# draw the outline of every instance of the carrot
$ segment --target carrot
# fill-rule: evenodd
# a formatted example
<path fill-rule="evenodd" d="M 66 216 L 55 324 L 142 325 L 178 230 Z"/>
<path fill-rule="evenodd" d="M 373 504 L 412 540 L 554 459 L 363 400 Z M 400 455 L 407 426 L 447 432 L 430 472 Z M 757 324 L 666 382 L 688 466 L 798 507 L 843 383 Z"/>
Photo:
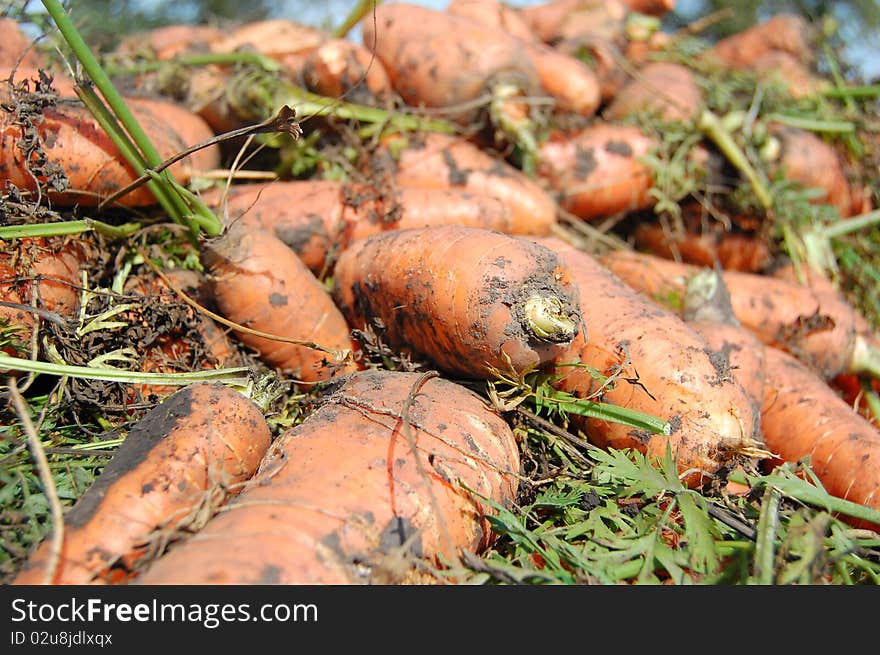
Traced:
<path fill-rule="evenodd" d="M 495 513 L 489 502 L 509 508 L 515 499 L 520 458 L 511 428 L 473 392 L 448 380 L 418 374 L 375 370 L 346 375 L 302 422 L 279 436 L 258 472 L 238 498 L 185 543 L 170 551 L 136 581 L 143 584 L 392 584 L 437 581 L 421 571 L 455 562 L 462 552 L 480 552 L 495 540 L 487 516 Z"/>
<path fill-rule="evenodd" d="M 613 100 L 619 91 L 629 80 L 628 74 L 621 62 L 624 58 L 621 48 L 612 39 L 599 35 L 586 35 L 567 39 L 557 42 L 552 46 L 558 51 L 587 63 L 596 76 L 599 86 L 601 105 L 606 105 Z"/>
<path fill-rule="evenodd" d="M 315 92 L 325 96 L 338 98 L 344 95 L 347 101 L 365 104 L 374 104 L 390 99 L 393 89 L 390 78 L 382 64 L 376 60 L 368 49 L 347 39 L 329 38 L 307 55 L 303 63 L 301 75 L 305 86 Z"/>
<path fill-rule="evenodd" d="M 667 121 L 690 123 L 695 120 L 703 103 L 703 93 L 692 70 L 686 66 L 678 63 L 658 61 L 647 63 L 640 67 L 634 78 L 624 85 L 603 112 L 603 117 L 610 121 L 617 121 L 639 112 L 652 113 Z"/>
<path fill-rule="evenodd" d="M 601 92 L 598 78 L 591 68 L 578 59 L 540 42 L 524 21 L 511 9 L 498 0 L 454 0 L 447 5 L 446 11 L 452 14 L 467 17 L 491 28 L 501 30 L 516 37 L 525 44 L 526 52 L 537 72 L 542 89 L 554 99 L 554 110 L 588 116 L 595 115 L 601 100 Z"/>
<path fill-rule="evenodd" d="M 256 470 L 270 443 L 271 435 L 261 409 L 243 394 L 219 383 L 199 383 L 182 389 L 145 414 L 134 426 L 95 482 L 64 515 L 63 542 L 55 564 L 51 539 L 40 544 L 14 579 L 13 584 L 99 584 L 114 581 L 119 568 L 132 575 L 146 560 L 159 554 L 176 533 L 196 528 L 249 478 Z"/>
<path fill-rule="evenodd" d="M 672 424 L 670 434 L 651 434 L 619 424 L 586 417 L 572 417 L 573 425 L 584 432 L 590 441 L 603 448 L 633 448 L 653 458 L 664 458 L 668 447 L 676 459 L 683 482 L 695 488 L 743 455 L 751 453 L 758 443 L 759 419 L 744 390 L 706 343 L 682 318 L 633 290 L 592 256 L 554 237 L 537 240 L 556 251 L 582 291 L 581 312 L 587 329 L 555 361 L 556 387 L 583 399 L 587 397 L 648 413 Z M 604 382 L 591 375 L 590 367 L 604 377 Z"/>
<path fill-rule="evenodd" d="M 7 99 L 11 109 L 0 116 L 0 174 L 21 190 L 34 194 L 43 190 L 46 200 L 60 206 L 93 206 L 135 180 L 140 174 L 129 165 L 88 110 L 77 100 L 67 98 L 59 100 L 54 96 L 19 86 Z M 164 159 L 214 135 L 209 126 L 186 109 L 170 101 L 130 99 L 126 101 L 135 117 Z M 171 166 L 169 170 L 181 184 L 187 184 L 192 170 L 215 168 L 219 164 L 220 152 L 216 145 L 198 151 Z M 119 199 L 118 204 L 127 207 L 141 207 L 155 204 L 156 199 L 147 187 L 140 187 Z"/>
<path fill-rule="evenodd" d="M 20 23 L 13 18 L 0 16 L 0 68 L 11 69 L 16 65 L 34 68 L 38 68 L 46 63 L 46 59 L 41 52 L 21 28 Z"/>
<path fill-rule="evenodd" d="M 524 238 L 464 226 L 438 226 L 390 231 L 352 243 L 340 256 L 334 269 L 334 298 L 353 328 L 375 328 L 390 346 L 426 358 L 441 370 L 472 378 L 486 378 L 495 370 L 523 373 L 542 364 L 564 350 L 579 331 L 578 290 L 553 252 Z"/>
<path fill-rule="evenodd" d="M 324 287 L 290 248 L 270 232 L 237 221 L 227 226 L 220 236 L 205 243 L 201 255 L 202 261 L 209 276 L 214 297 L 221 314 L 227 319 L 253 330 L 281 337 L 286 340 L 275 340 L 237 328 L 236 335 L 244 344 L 256 350 L 263 361 L 305 385 L 357 369 L 350 356 L 355 347 L 349 336 L 349 328 Z"/>
<path fill-rule="evenodd" d="M 719 222 L 702 229 L 687 223 L 681 235 L 666 228 L 659 222 L 640 222 L 633 231 L 632 236 L 635 247 L 660 257 L 679 260 L 693 265 L 713 267 L 716 263 L 723 269 L 759 273 L 769 266 L 772 254 L 768 242 L 756 235 L 725 230 Z"/>
<path fill-rule="evenodd" d="M 513 213 L 512 234 L 549 234 L 557 219 L 557 207 L 552 197 L 535 181 L 500 157 L 496 156 L 461 137 L 433 132 L 387 136 L 369 163 L 372 172 L 388 172 L 399 185 L 459 189 L 466 192 L 497 197 L 507 204 Z"/>
<path fill-rule="evenodd" d="M 866 373 L 879 376 L 878 349 L 855 328 L 860 322 L 852 305 L 838 292 L 818 291 L 792 281 L 764 275 L 735 271 L 724 271 L 723 276 L 730 293 L 735 315 L 744 326 L 756 333 L 764 343 L 791 352 L 827 380 L 843 372 Z M 634 288 L 654 298 L 681 297 L 686 279 L 699 271 L 699 267 L 680 263 L 643 253 L 615 250 L 600 257 L 603 264 Z"/>
<path fill-rule="evenodd" d="M 587 35 L 604 37 L 616 42 L 623 37 L 625 20 L 629 10 L 626 4 L 619 0 L 604 0 L 597 2 L 590 0 L 550 0 L 546 2 L 520 7 L 519 13 L 535 34 L 543 41 L 552 44 L 567 39 L 583 37 Z"/>
<path fill-rule="evenodd" d="M 207 24 L 172 24 L 122 35 L 112 54 L 118 58 L 147 58 L 162 61 L 169 60 L 177 56 L 189 53 L 210 51 L 212 42 L 217 42 L 226 38 L 227 34 L 221 27 Z"/>
<path fill-rule="evenodd" d="M 719 40 L 707 53 L 708 57 L 724 65 L 734 68 L 747 68 L 753 65 L 755 61 L 769 52 L 778 51 L 789 53 L 801 61 L 810 61 L 813 57 L 813 51 L 810 44 L 811 36 L 811 27 L 803 16 L 792 14 L 779 14 L 758 24 Z"/>
<path fill-rule="evenodd" d="M 225 34 L 222 39 L 210 41 L 210 51 L 216 53 L 232 53 L 238 51 L 250 51 L 259 53 L 276 61 L 281 65 L 284 75 L 290 79 L 299 79 L 306 60 L 313 51 L 329 38 L 323 30 L 285 18 L 271 18 L 241 24 Z"/>
<path fill-rule="evenodd" d="M 556 197 L 558 204 L 569 212 L 587 221 L 621 212 L 627 212 L 650 207 L 655 203 L 649 192 L 653 183 L 651 168 L 638 159 L 652 151 L 656 144 L 654 140 L 635 126 L 608 123 L 603 121 L 574 132 L 555 131 L 539 145 L 536 175 Z"/>
<path fill-rule="evenodd" d="M 729 292 L 719 271 L 709 268 L 705 268 L 688 279 L 682 305 L 682 318 L 708 343 L 710 355 L 718 368 L 741 385 L 748 397 L 753 418 L 759 417 L 765 389 L 765 366 L 764 345 L 755 334 L 742 326 L 734 311 Z"/>
<path fill-rule="evenodd" d="M 47 312 L 58 321 L 73 319 L 79 306 L 80 272 L 96 254 L 89 242 L 73 237 L 31 237 L 7 241 L 0 239 L 0 302 L 0 322 L 17 329 L 16 337 L 21 343 L 21 349 L 25 351 L 32 335 L 35 323 L 35 312 Z"/>
<path fill-rule="evenodd" d="M 362 21 L 363 44 L 373 51 L 386 69 L 395 89 L 408 105 L 450 109 L 451 119 L 463 125 L 471 125 L 484 120 L 489 117 L 493 126 L 511 134 L 519 134 L 530 127 L 531 111 L 524 98 L 537 95 L 541 88 L 539 76 L 521 41 L 500 29 L 491 29 L 474 19 L 404 2 L 377 5 L 374 19 Z"/>
<path fill-rule="evenodd" d="M 467 16 L 484 24 L 494 26 L 526 42 L 536 42 L 540 40 L 521 15 L 518 9 L 499 0 L 450 0 L 446 6 L 446 11 L 458 15 Z"/>
<path fill-rule="evenodd" d="M 767 448 L 779 456 L 773 463 L 781 461 L 796 462 L 808 458 L 813 471 L 821 483 L 831 495 L 880 510 L 880 431 L 861 416 L 820 377 L 790 354 L 772 347 L 766 347 L 766 389 L 762 411 L 762 427 Z M 877 530 L 880 526 L 854 519 L 856 526 Z"/>
<path fill-rule="evenodd" d="M 788 52 L 775 50 L 763 54 L 752 63 L 751 69 L 755 71 L 761 80 L 780 85 L 795 99 L 807 98 L 815 96 L 831 86 L 827 79 L 818 76 L 800 59 Z"/>
<path fill-rule="evenodd" d="M 662 16 L 669 12 L 675 11 L 676 5 L 676 0 L 624 0 L 624 4 L 628 6 L 631 11 L 637 12 L 648 15 L 658 16 Z"/>
<path fill-rule="evenodd" d="M 202 194 L 202 199 L 230 220 L 241 218 L 245 223 L 259 226 L 274 233 L 296 253 L 313 273 L 319 275 L 350 242 L 385 230 L 436 225 L 464 225 L 512 233 L 545 232 L 530 225 L 521 225 L 514 221 L 511 209 L 498 197 L 451 188 L 398 187 L 391 185 L 386 188 L 366 184 L 346 183 L 340 181 L 311 179 L 237 185 L 230 187 L 228 195 L 219 189 Z"/>
<path fill-rule="evenodd" d="M 778 139 L 781 147 L 779 157 L 769 164 L 770 172 L 798 183 L 803 187 L 823 190 L 825 194 L 812 201 L 829 204 L 836 207 L 841 216 L 846 217 L 850 216 L 853 205 L 849 185 L 841 158 L 831 145 L 813 133 L 799 128 L 771 123 L 769 127 L 770 134 Z"/>

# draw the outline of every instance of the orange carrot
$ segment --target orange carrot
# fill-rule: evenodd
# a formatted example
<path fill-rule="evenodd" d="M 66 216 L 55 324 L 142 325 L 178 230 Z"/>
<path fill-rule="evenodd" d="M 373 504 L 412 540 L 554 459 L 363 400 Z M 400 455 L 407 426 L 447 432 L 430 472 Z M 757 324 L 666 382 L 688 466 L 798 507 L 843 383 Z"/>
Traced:
<path fill-rule="evenodd" d="M 727 231 L 719 222 L 702 229 L 690 224 L 686 225 L 684 231 L 680 234 L 666 228 L 660 222 L 641 222 L 634 228 L 632 236 L 635 247 L 663 258 L 680 260 L 693 265 L 713 267 L 717 263 L 722 269 L 758 273 L 767 268 L 771 261 L 771 250 L 767 242 L 756 235 Z"/>
<path fill-rule="evenodd" d="M 570 112 L 591 117 L 598 108 L 601 98 L 601 92 L 598 78 L 591 68 L 576 58 L 540 42 L 520 16 L 499 0 L 452 0 L 445 9 L 451 14 L 468 17 L 493 29 L 497 29 L 516 37 L 524 43 L 528 55 L 535 67 L 543 90 L 554 99 L 554 110 L 562 112 Z"/>
<path fill-rule="evenodd" d="M 459 189 L 466 192 L 498 197 L 511 209 L 513 216 L 511 233 L 540 235 L 549 234 L 557 219 L 557 208 L 552 197 L 537 183 L 520 170 L 505 161 L 461 137 L 437 133 L 417 133 L 404 135 L 393 135 L 386 138 L 370 162 L 372 171 L 389 173 L 399 185 Z"/>
<path fill-rule="evenodd" d="M 654 114 L 666 121 L 674 121 L 689 123 L 695 120 L 703 104 L 703 93 L 692 70 L 686 66 L 678 63 L 658 61 L 645 63 L 637 72 L 632 80 L 624 84 L 603 112 L 603 117 L 610 121 L 621 120 L 631 115 L 641 112 Z"/>
<path fill-rule="evenodd" d="M 328 97 L 340 98 L 344 96 L 347 101 L 369 105 L 390 99 L 393 89 L 390 78 L 380 61 L 374 58 L 371 52 L 363 46 L 346 39 L 328 38 L 305 57 L 301 74 L 305 86 L 315 92 Z"/>
<path fill-rule="evenodd" d="M 46 59 L 32 40 L 24 33 L 19 22 L 12 18 L 0 16 L 0 68 L 11 68 L 17 65 L 22 66 L 36 68 L 46 64 Z"/>
<path fill-rule="evenodd" d="M 374 370 L 347 375 L 303 422 L 279 436 L 253 480 L 237 498 L 195 535 L 154 563 L 137 581 L 144 584 L 357 584 L 437 581 L 424 568 L 445 567 L 464 552 L 479 553 L 495 540 L 487 516 L 495 512 L 483 498 L 502 506 L 511 506 L 515 499 L 519 464 L 517 444 L 509 425 L 474 393 L 448 380 L 411 373 Z"/>
<path fill-rule="evenodd" d="M 353 328 L 373 328 L 391 346 L 425 358 L 441 370 L 472 378 L 487 378 L 494 369 L 521 373 L 545 363 L 564 350 L 578 332 L 577 289 L 553 252 L 522 237 L 462 226 L 438 226 L 390 231 L 352 243 L 339 257 L 334 270 L 334 298 Z"/>
<path fill-rule="evenodd" d="M 743 327 L 736 315 L 730 298 L 730 294 L 719 271 L 705 268 L 688 279 L 687 285 L 682 304 L 682 317 L 708 344 L 713 361 L 722 373 L 737 381 L 743 388 L 750 402 L 748 406 L 752 412 L 753 420 L 759 417 L 765 389 L 765 366 L 764 345 L 754 333 Z"/>
<path fill-rule="evenodd" d="M 201 383 L 185 387 L 145 414 L 133 427 L 93 485 L 64 516 L 62 547 L 56 563 L 51 538 L 41 542 L 14 580 L 13 584 L 100 584 L 114 581 L 120 568 L 128 576 L 163 551 L 169 541 L 189 529 L 195 529 L 247 480 L 256 470 L 271 441 L 271 433 L 260 408 L 243 394 L 219 383 Z"/>
<path fill-rule="evenodd" d="M 556 238 L 538 240 L 554 250 L 569 269 L 582 292 L 581 311 L 586 326 L 585 335 L 576 338 L 569 349 L 556 357 L 554 373 L 558 374 L 557 387 L 580 398 L 590 398 L 648 413 L 669 422 L 672 427 L 670 434 L 651 434 L 622 425 L 588 417 L 573 417 L 572 421 L 594 444 L 608 448 L 633 448 L 653 458 L 664 458 L 668 446 L 676 460 L 684 483 L 697 487 L 741 456 L 754 451 L 759 433 L 758 417 L 745 391 L 713 353 L 704 339 L 680 317 L 638 293 L 609 271 L 595 258 Z M 590 367 L 609 379 L 606 383 L 593 377 Z"/>
<path fill-rule="evenodd" d="M 541 87 L 538 74 L 525 49 L 523 42 L 500 29 L 489 29 L 483 24 L 470 18 L 405 2 L 378 5 L 375 9 L 375 18 L 362 21 L 363 44 L 374 51 L 386 69 L 396 90 L 408 105 L 436 108 L 448 108 L 455 113 L 450 117 L 461 124 L 470 125 L 483 118 L 487 107 L 493 100 L 503 105 L 502 113 L 515 122 L 526 118 L 531 114 L 523 98 L 536 95 Z"/>
<path fill-rule="evenodd" d="M 467 16 L 484 24 L 499 28 L 515 37 L 527 42 L 536 42 L 541 40 L 532 30 L 517 9 L 499 0 L 450 0 L 446 6 L 446 11 L 458 15 Z"/>
<path fill-rule="evenodd" d="M 620 62 L 625 58 L 620 48 L 612 39 L 598 35 L 588 35 L 567 39 L 555 43 L 553 47 L 563 53 L 587 63 L 596 76 L 599 86 L 601 105 L 607 105 L 616 96 L 619 91 L 630 79 L 626 70 Z"/>
<path fill-rule="evenodd" d="M 778 51 L 789 53 L 801 61 L 810 61 L 814 55 L 810 43 L 811 27 L 803 16 L 792 14 L 778 14 L 767 20 L 718 41 L 708 52 L 710 57 L 728 66 L 735 68 L 747 68 L 760 58 L 769 52 Z"/>
<path fill-rule="evenodd" d="M 842 217 L 850 216 L 853 203 L 848 182 L 841 159 L 833 147 L 816 135 L 806 130 L 784 125 L 772 124 L 769 128 L 770 134 L 778 139 L 781 147 L 779 157 L 770 163 L 771 172 L 796 182 L 805 188 L 811 188 L 823 190 L 826 194 L 812 201 L 834 205 Z"/>
<path fill-rule="evenodd" d="M 628 6 L 631 11 L 638 12 L 644 14 L 658 16 L 662 16 L 669 12 L 674 11 L 676 7 L 676 0 L 624 0 L 624 4 Z"/>
<path fill-rule="evenodd" d="M 649 192 L 653 182 L 651 169 L 638 159 L 654 150 L 655 141 L 635 126 L 597 122 L 584 129 L 573 132 L 557 131 L 539 145 L 536 175 L 556 195 L 558 204 L 576 216 L 588 220 L 650 207 L 654 202 Z"/>
<path fill-rule="evenodd" d="M 555 43 L 562 40 L 587 36 L 600 36 L 616 41 L 623 37 L 625 20 L 629 10 L 626 4 L 619 0 L 604 0 L 597 2 L 590 0 L 549 0 L 549 1 L 519 8 L 519 13 L 535 34 L 542 40 L 548 43 Z"/>
<path fill-rule="evenodd" d="M 880 431 L 861 416 L 822 379 L 802 363 L 787 353 L 772 347 L 766 347 L 766 390 L 764 398 L 762 424 L 766 446 L 783 461 L 796 462 L 807 458 L 820 482 L 831 495 L 880 510 Z M 880 526 L 854 519 L 853 524 L 878 531 Z"/>
<path fill-rule="evenodd" d="M 270 232 L 234 221 L 216 238 L 206 243 L 202 251 L 203 264 L 208 271 L 215 300 L 221 314 L 229 320 L 253 330 L 281 337 L 287 341 L 277 340 L 236 329 L 236 334 L 243 343 L 256 350 L 264 361 L 305 385 L 357 369 L 350 356 L 356 348 L 349 336 L 349 328 L 324 287 L 290 248 Z"/>
<path fill-rule="evenodd" d="M 3 96 L 14 109 L 0 115 L 0 174 L 21 190 L 34 194 L 41 190 L 46 200 L 60 206 L 93 206 L 135 180 L 140 174 L 129 165 L 91 114 L 78 100 L 67 98 L 61 100 L 38 92 L 19 86 L 8 96 Z M 163 158 L 167 158 L 214 135 L 209 126 L 188 110 L 168 100 L 125 99 L 133 114 Z M 187 184 L 192 170 L 216 168 L 220 159 L 220 149 L 215 145 L 198 151 L 171 166 L 169 170 L 181 184 Z M 118 204 L 127 207 L 140 207 L 155 204 L 155 196 L 143 185 L 119 199 Z"/>
<path fill-rule="evenodd" d="M 399 187 L 389 184 L 387 188 L 372 185 L 313 179 L 237 185 L 231 187 L 227 196 L 219 188 L 203 194 L 202 198 L 230 221 L 238 218 L 271 231 L 297 253 L 310 270 L 319 275 L 350 242 L 385 230 L 436 225 L 464 225 L 510 233 L 547 233 L 530 225 L 521 225 L 515 221 L 510 207 L 500 198 L 457 188 Z"/>
<path fill-rule="evenodd" d="M 286 18 L 271 18 L 243 23 L 227 32 L 222 39 L 210 41 L 210 51 L 216 53 L 231 53 L 244 50 L 255 51 L 280 63 L 284 74 L 288 79 L 299 79 L 305 62 L 311 53 L 329 38 L 323 30 Z"/>
<path fill-rule="evenodd" d="M 723 273 L 724 281 L 730 292 L 735 314 L 742 324 L 757 334 L 764 343 L 789 351 L 827 380 L 843 372 L 863 372 L 876 376 L 880 375 L 877 348 L 855 328 L 859 323 L 854 307 L 838 292 L 818 291 L 792 281 L 769 276 L 735 271 L 727 271 Z M 654 298 L 681 297 L 687 278 L 699 271 L 699 267 L 680 263 L 643 253 L 614 250 L 602 256 L 601 261 L 629 285 Z"/>
<path fill-rule="evenodd" d="M 227 34 L 221 27 L 207 24 L 172 24 L 146 30 L 139 31 L 122 36 L 113 51 L 114 56 L 131 58 L 140 57 L 162 60 L 169 60 L 179 55 L 196 52 L 209 52 L 211 43 L 226 38 Z"/>

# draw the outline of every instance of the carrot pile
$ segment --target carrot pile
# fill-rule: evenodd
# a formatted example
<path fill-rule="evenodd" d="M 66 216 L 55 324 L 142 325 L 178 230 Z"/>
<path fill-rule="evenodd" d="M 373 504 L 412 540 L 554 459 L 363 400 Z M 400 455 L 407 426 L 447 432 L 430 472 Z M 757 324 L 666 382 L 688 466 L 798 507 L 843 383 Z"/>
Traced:
<path fill-rule="evenodd" d="M 676 9 L 674 0 L 552 0 L 522 8 L 494 0 L 454 0 L 441 10 L 404 2 L 382 3 L 360 18 L 359 40 L 282 18 L 219 27 L 172 25 L 127 37 L 100 58 L 165 165 L 163 177 L 118 145 L 88 107 L 83 83 L 68 78 L 46 52 L 25 51 L 13 26 L 1 47 L 0 167 L 3 215 L 16 230 L 0 235 L 0 372 L 31 359 L 165 374 L 247 372 L 250 382 L 178 384 L 167 380 L 124 382 L 124 441 L 92 486 L 65 511 L 60 544 L 47 538 L 21 557 L 13 584 L 287 584 L 436 583 L 494 545 L 493 516 L 515 509 L 524 491 L 522 398 L 550 392 L 585 411 L 539 418 L 589 448 L 633 451 L 655 462 L 670 456 L 686 490 L 709 493 L 737 467 L 764 469 L 807 461 L 828 494 L 880 510 L 880 400 L 880 312 L 875 281 L 880 279 L 876 115 L 816 116 L 833 102 L 812 55 L 817 34 L 799 17 L 783 15 L 694 51 L 693 35 L 658 28 Z M 133 306 L 174 300 L 197 340 L 180 344 L 181 326 L 148 325 Z M 650 416 L 661 428 L 637 427 L 613 416 Z M 267 379 L 287 387 L 257 402 Z M 82 339 L 107 351 L 76 355 Z M 171 179 L 176 205 L 156 193 Z M 134 340 L 127 348 L 114 341 L 121 329 Z M 877 530 L 878 524 L 844 517 L 856 527 Z M 793 114 L 812 100 L 809 119 Z M 40 222 L 59 231 L 26 232 Z"/>

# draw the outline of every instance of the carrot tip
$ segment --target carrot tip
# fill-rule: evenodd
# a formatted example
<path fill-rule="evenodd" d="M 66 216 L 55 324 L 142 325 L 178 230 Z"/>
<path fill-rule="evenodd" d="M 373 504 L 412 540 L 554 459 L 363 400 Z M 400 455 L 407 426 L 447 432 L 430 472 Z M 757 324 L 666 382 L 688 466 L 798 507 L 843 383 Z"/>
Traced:
<path fill-rule="evenodd" d="M 564 312 L 564 305 L 558 298 L 549 296 L 533 295 L 525 302 L 523 307 L 526 320 L 526 327 L 533 335 L 542 340 L 557 343 L 570 342 L 577 333 L 578 323 Z"/>

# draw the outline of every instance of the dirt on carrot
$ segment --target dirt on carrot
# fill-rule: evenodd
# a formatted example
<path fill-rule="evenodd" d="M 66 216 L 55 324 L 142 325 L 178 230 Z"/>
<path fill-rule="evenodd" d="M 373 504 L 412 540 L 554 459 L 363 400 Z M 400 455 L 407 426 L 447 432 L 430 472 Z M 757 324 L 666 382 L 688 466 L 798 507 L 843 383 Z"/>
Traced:
<path fill-rule="evenodd" d="M 477 395 L 456 383 L 431 375 L 376 370 L 353 373 L 329 388 L 322 405 L 297 426 L 280 435 L 247 488 L 196 535 L 158 561 L 138 581 L 144 584 L 387 584 L 444 582 L 436 570 L 454 566 L 463 552 L 479 553 L 495 540 L 487 517 L 496 512 L 484 499 L 503 507 L 511 507 L 518 487 L 519 455 L 515 437 L 508 424 Z"/>
<path fill-rule="evenodd" d="M 56 553 L 52 538 L 46 538 L 34 552 L 11 584 L 107 584 L 127 580 L 151 559 L 159 556 L 170 542 L 189 531 L 196 531 L 256 470 L 272 439 L 261 408 L 243 394 L 219 383 L 201 383 L 183 388 L 145 415 L 134 425 L 97 480 L 65 515 L 61 547 Z"/>

